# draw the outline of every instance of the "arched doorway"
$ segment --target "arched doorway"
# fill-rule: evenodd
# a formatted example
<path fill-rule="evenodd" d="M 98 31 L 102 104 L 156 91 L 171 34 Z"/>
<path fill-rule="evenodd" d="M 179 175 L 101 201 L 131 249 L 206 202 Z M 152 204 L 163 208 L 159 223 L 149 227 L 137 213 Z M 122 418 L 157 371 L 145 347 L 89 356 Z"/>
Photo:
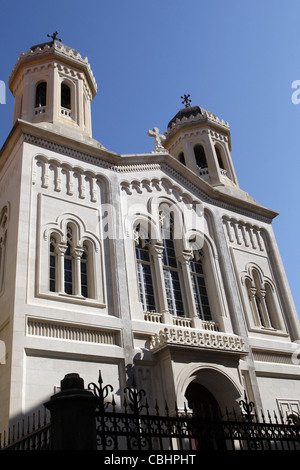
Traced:
<path fill-rule="evenodd" d="M 219 405 L 215 397 L 207 388 L 200 384 L 193 381 L 188 387 L 185 394 L 185 397 L 188 403 L 188 407 L 192 410 L 195 417 L 203 417 L 208 416 L 212 418 L 221 418 L 221 413 Z"/>
<path fill-rule="evenodd" d="M 234 413 L 238 413 L 240 410 L 239 402 L 244 394 L 243 388 L 239 382 L 238 378 L 231 375 L 223 367 L 216 365 L 204 365 L 196 367 L 186 368 L 182 377 L 181 387 L 182 393 L 181 398 L 178 394 L 177 402 L 184 408 L 184 403 L 193 411 L 195 415 L 200 415 L 202 409 L 209 410 L 216 415 L 222 415 Z"/>

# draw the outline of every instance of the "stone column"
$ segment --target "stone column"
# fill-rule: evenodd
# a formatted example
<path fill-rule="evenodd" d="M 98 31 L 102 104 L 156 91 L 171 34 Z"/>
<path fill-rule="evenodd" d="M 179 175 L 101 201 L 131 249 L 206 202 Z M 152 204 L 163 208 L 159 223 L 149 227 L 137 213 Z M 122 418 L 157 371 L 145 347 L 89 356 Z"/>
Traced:
<path fill-rule="evenodd" d="M 156 290 L 157 292 L 159 308 L 159 312 L 163 314 L 164 322 L 169 324 L 173 323 L 172 316 L 169 312 L 167 302 L 164 285 L 164 277 L 162 263 L 163 249 L 163 245 L 160 243 L 154 243 L 150 248 L 150 252 L 153 258 L 155 275 L 155 279 L 157 288 Z"/>
<path fill-rule="evenodd" d="M 55 248 L 55 251 L 57 255 L 57 292 L 60 293 L 64 293 L 64 256 L 67 249 L 67 245 L 62 244 L 58 244 Z"/>
<path fill-rule="evenodd" d="M 84 389 L 84 383 L 82 378 L 77 374 L 67 374 L 61 382 L 61 391 L 51 397 L 50 401 L 45 403 L 45 407 L 51 411 L 51 450 L 96 450 L 96 416 L 95 412 L 97 404 L 97 399 L 92 392 Z"/>
<path fill-rule="evenodd" d="M 193 291 L 190 270 L 190 261 L 193 257 L 193 251 L 184 251 L 178 258 L 178 260 L 181 264 L 183 279 L 184 286 L 184 290 L 186 294 L 187 305 L 188 309 L 188 317 L 193 318 L 194 326 L 199 328 L 201 326 L 201 322 L 199 318 L 196 314 L 196 310 Z M 198 318 L 199 322 L 196 322 Z"/>
<path fill-rule="evenodd" d="M 80 248 L 75 248 L 72 250 L 72 254 L 74 261 L 74 295 L 81 295 L 81 259 L 84 250 Z"/>

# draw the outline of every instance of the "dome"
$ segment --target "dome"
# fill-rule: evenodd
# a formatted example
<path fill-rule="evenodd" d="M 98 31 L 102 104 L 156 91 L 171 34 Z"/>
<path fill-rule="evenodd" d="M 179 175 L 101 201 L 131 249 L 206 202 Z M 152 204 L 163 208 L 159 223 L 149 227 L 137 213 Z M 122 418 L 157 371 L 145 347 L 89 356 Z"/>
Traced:
<path fill-rule="evenodd" d="M 218 118 L 215 114 L 208 111 L 198 106 L 188 106 L 184 108 L 179 110 L 179 111 L 168 124 L 168 129 L 172 129 L 173 125 L 184 120 L 186 120 L 194 117 L 195 119 L 197 116 L 202 120 L 209 116 L 213 116 L 214 118 Z"/>

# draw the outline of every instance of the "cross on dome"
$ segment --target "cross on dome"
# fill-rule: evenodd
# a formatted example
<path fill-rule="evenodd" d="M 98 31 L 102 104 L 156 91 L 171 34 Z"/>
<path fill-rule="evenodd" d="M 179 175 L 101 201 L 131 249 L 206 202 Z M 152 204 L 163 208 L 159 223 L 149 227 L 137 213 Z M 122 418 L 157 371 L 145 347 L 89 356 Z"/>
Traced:
<path fill-rule="evenodd" d="M 181 96 L 182 101 L 183 99 L 182 103 L 185 104 L 186 109 L 188 107 L 190 107 L 191 99 L 188 98 L 190 98 L 190 94 L 186 95 L 185 93 L 183 96 Z"/>
<path fill-rule="evenodd" d="M 48 34 L 46 35 L 51 38 L 52 38 L 53 41 L 58 40 L 58 41 L 62 41 L 61 39 L 57 38 L 58 32 L 58 31 L 54 32 L 52 35 Z"/>

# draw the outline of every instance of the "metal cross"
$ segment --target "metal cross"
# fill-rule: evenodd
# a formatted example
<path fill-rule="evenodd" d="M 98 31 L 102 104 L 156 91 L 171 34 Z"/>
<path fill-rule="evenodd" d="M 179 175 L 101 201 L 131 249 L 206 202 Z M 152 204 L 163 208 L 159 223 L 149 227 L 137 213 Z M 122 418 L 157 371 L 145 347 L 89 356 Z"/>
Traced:
<path fill-rule="evenodd" d="M 58 31 L 54 32 L 52 35 L 48 34 L 46 35 L 51 38 L 52 38 L 53 41 L 57 40 L 60 41 L 62 40 L 58 38 L 57 39 Z"/>
<path fill-rule="evenodd" d="M 188 98 L 190 98 L 190 94 L 186 95 L 186 94 L 182 96 L 181 97 L 182 101 L 183 99 L 182 103 L 185 104 L 185 107 L 190 107 L 191 100 Z"/>

